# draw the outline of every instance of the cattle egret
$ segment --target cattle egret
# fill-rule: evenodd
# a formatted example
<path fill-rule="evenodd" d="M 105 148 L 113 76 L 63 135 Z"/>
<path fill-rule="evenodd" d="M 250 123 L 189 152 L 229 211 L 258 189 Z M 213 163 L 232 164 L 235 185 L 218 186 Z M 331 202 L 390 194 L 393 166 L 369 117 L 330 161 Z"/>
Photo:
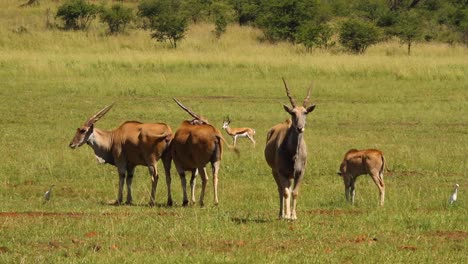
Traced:
<path fill-rule="evenodd" d="M 449 199 L 449 203 L 450 205 L 454 203 L 457 199 L 457 196 L 459 184 L 455 184 L 454 186 L 454 190 L 452 194 Z"/>
<path fill-rule="evenodd" d="M 45 192 L 44 197 L 44 203 L 48 202 L 50 199 L 52 191 L 52 188 L 56 185 L 51 185 L 48 191 Z"/>

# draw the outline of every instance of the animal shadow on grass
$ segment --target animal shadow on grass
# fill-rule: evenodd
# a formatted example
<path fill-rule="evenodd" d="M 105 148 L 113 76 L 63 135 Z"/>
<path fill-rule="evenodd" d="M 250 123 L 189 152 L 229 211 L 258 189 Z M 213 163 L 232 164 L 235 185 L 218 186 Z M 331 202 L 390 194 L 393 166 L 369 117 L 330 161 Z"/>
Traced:
<path fill-rule="evenodd" d="M 133 207 L 131 206 L 141 207 L 145 207 L 152 208 L 150 207 L 161 208 L 169 208 L 176 207 L 175 205 L 171 206 L 169 206 L 165 203 L 156 203 L 155 205 L 151 205 L 148 203 L 130 203 L 132 204 L 125 203 L 121 203 L 121 204 L 114 202 L 110 202 L 102 201 L 98 204 L 106 206 L 118 207 L 121 206 L 128 206 Z"/>

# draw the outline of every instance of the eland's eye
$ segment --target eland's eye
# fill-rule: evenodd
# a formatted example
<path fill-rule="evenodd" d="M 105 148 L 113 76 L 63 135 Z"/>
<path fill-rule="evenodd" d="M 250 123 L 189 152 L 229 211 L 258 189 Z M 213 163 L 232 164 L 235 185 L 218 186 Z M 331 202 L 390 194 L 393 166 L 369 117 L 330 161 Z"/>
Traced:
<path fill-rule="evenodd" d="M 86 130 L 85 129 L 81 129 L 78 131 L 82 134 L 86 133 Z"/>

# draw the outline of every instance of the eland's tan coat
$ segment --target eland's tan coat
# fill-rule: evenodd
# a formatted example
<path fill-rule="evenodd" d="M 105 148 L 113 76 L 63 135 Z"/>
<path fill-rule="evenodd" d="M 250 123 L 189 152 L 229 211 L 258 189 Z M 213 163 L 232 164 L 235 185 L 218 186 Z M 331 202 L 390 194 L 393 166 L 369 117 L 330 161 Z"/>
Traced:
<path fill-rule="evenodd" d="M 225 141 L 220 131 L 209 123 L 206 119 L 195 113 L 183 105 L 174 98 L 175 102 L 194 118 L 190 120 L 183 121 L 177 130 L 171 144 L 171 155 L 177 170 L 180 176 L 183 192 L 183 205 L 187 205 L 189 201 L 187 196 L 186 185 L 185 171 L 191 171 L 192 174 L 190 183 L 191 187 L 191 202 L 195 203 L 195 179 L 197 171 L 200 173 L 202 181 L 202 188 L 199 201 L 200 205 L 204 206 L 204 198 L 208 176 L 205 168 L 208 163 L 211 163 L 213 176 L 214 202 L 215 206 L 219 203 L 218 194 L 218 176 L 223 150 L 223 146 L 222 141 Z"/>
<path fill-rule="evenodd" d="M 172 206 L 170 168 L 170 156 L 168 150 L 173 135 L 170 127 L 163 123 L 143 123 L 135 121 L 129 121 L 125 122 L 115 129 L 110 131 L 101 130 L 95 127 L 95 123 L 111 109 L 112 105 L 106 107 L 88 119 L 77 131 L 69 146 L 73 149 L 81 146 L 86 143 L 93 149 L 97 160 L 101 164 L 107 163 L 117 167 L 119 178 L 118 197 L 114 204 L 122 204 L 123 200 L 123 193 L 124 181 L 126 181 L 127 189 L 127 195 L 126 204 L 132 204 L 132 184 L 135 167 L 139 165 L 147 166 L 152 180 L 152 184 L 150 201 L 150 205 L 154 205 L 155 201 L 155 193 L 158 181 L 157 163 L 159 159 L 163 160 L 166 176 L 166 181 L 168 192 L 168 197 L 167 204 Z"/>
<path fill-rule="evenodd" d="M 300 185 L 304 176 L 307 158 L 307 149 L 303 134 L 306 123 L 306 116 L 315 109 L 315 105 L 307 106 L 310 95 L 310 88 L 302 106 L 296 105 L 295 101 L 291 95 L 285 80 L 283 80 L 287 95 L 291 103 L 291 107 L 283 105 L 285 111 L 290 114 L 291 118 L 282 123 L 276 125 L 269 130 L 267 136 L 267 141 L 264 154 L 267 162 L 271 169 L 278 188 L 280 206 L 279 215 L 280 218 L 288 219 L 297 220 L 296 208 Z M 291 197 L 292 199 L 292 209 L 291 206 Z"/>
<path fill-rule="evenodd" d="M 345 189 L 345 198 L 354 205 L 355 195 L 355 183 L 358 175 L 369 174 L 379 190 L 380 200 L 380 205 L 383 206 L 385 197 L 385 186 L 383 178 L 383 174 L 385 167 L 385 159 L 382 151 L 375 149 L 370 149 L 362 150 L 352 149 L 347 151 L 340 166 L 340 171 L 338 174 L 343 178 Z"/>

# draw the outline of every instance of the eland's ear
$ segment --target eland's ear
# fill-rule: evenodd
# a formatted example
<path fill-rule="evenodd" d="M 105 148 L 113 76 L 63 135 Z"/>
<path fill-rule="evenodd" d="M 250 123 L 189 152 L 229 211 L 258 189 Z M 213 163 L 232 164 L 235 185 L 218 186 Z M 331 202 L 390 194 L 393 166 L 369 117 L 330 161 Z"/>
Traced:
<path fill-rule="evenodd" d="M 306 108 L 307 114 L 313 111 L 314 111 L 315 107 L 316 107 L 316 105 L 312 105 Z"/>
<path fill-rule="evenodd" d="M 339 176 L 342 176 L 342 173 L 341 172 L 337 172 L 338 177 Z"/>
<path fill-rule="evenodd" d="M 290 114 L 294 113 L 293 112 L 293 109 L 287 105 L 283 104 L 284 110 Z"/>

